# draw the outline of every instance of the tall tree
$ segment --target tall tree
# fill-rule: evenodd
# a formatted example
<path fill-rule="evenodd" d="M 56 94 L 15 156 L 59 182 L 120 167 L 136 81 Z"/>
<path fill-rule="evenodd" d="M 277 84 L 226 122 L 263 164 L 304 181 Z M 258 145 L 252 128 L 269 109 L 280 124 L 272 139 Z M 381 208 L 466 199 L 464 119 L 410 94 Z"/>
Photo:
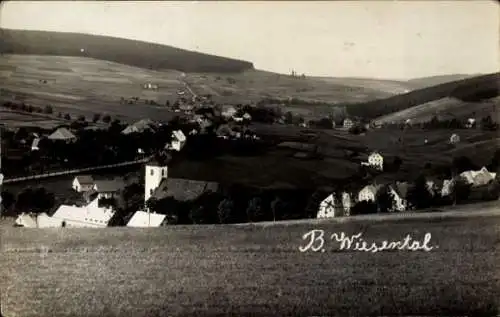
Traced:
<path fill-rule="evenodd" d="M 376 202 L 378 209 L 379 213 L 386 213 L 392 211 L 394 206 L 394 197 L 390 190 L 390 186 L 384 186 L 384 187 L 380 189 L 377 193 L 376 198 Z"/>

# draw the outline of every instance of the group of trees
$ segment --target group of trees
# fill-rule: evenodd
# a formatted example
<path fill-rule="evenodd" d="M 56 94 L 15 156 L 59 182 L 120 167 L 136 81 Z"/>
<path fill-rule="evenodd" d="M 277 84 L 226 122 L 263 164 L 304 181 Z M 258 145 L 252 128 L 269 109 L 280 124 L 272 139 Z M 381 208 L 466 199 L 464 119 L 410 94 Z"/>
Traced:
<path fill-rule="evenodd" d="M 2 215 L 16 215 L 22 213 L 34 213 L 36 214 L 50 211 L 55 206 L 56 200 L 54 193 L 49 192 L 43 187 L 27 187 L 15 195 L 9 191 L 5 190 L 1 192 L 2 204 L 2 209 L 0 213 Z"/>
<path fill-rule="evenodd" d="M 431 129 L 462 129 L 475 127 L 479 124 L 480 128 L 486 131 L 494 131 L 498 130 L 498 124 L 493 121 L 492 117 L 489 115 L 484 117 L 478 122 L 476 122 L 471 125 L 465 120 L 459 120 L 455 118 L 444 120 L 439 120 L 437 116 L 435 116 L 429 121 L 421 124 L 420 126 L 424 128 Z"/>

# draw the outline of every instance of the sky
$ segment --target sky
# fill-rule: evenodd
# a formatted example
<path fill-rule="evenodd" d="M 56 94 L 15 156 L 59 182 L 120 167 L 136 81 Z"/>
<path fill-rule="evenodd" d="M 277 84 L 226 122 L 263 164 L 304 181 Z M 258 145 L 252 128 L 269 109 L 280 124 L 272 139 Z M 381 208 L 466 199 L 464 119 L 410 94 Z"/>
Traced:
<path fill-rule="evenodd" d="M 180 2 L 168 1 L 87 2 L 71 1 L 10 1 L 0 3 L 0 28 L 73 32 L 120 37 L 170 45 L 190 50 L 250 61 L 254 63 L 255 68 L 289 74 L 291 70 L 311 76 L 360 77 L 395 79 L 406 79 L 447 74 L 473 74 L 497 72 L 500 66 L 499 43 L 499 5 L 494 1 L 471 0 L 467 1 L 371 1 L 233 1 L 184 1 Z"/>

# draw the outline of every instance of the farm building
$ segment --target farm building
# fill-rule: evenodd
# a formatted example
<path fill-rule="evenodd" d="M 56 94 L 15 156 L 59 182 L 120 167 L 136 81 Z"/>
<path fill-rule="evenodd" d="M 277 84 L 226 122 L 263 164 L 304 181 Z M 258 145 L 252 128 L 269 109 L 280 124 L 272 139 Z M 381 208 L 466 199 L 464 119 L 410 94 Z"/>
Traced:
<path fill-rule="evenodd" d="M 53 140 L 68 141 L 72 141 L 76 140 L 76 136 L 72 133 L 66 128 L 65 127 L 61 127 L 48 136 L 48 139 Z"/>
<path fill-rule="evenodd" d="M 75 191 L 80 192 L 85 192 L 91 190 L 94 186 L 94 181 L 92 176 L 88 175 L 80 175 L 75 177 L 72 183 L 72 187 Z"/>
<path fill-rule="evenodd" d="M 222 105 L 222 110 L 221 114 L 224 118 L 229 119 L 236 115 L 237 111 L 237 110 L 234 106 L 230 105 L 224 105 L 223 107 Z"/>
<path fill-rule="evenodd" d="M 117 179 L 109 180 L 99 180 L 95 181 L 92 190 L 98 193 L 98 198 L 112 198 L 116 196 L 119 192 L 121 190 L 125 187 L 125 183 L 122 179 L 116 178 Z"/>
<path fill-rule="evenodd" d="M 144 89 L 155 90 L 157 90 L 159 88 L 157 84 L 149 83 L 145 83 L 143 86 Z"/>
<path fill-rule="evenodd" d="M 468 118 L 466 125 L 467 128 L 473 128 L 475 126 L 476 122 L 477 121 L 473 118 Z"/>
<path fill-rule="evenodd" d="M 456 144 L 460 142 L 460 137 L 456 134 L 452 134 L 449 141 L 451 145 L 452 144 Z"/>
<path fill-rule="evenodd" d="M 84 227 L 99 228 L 106 227 L 113 216 L 115 212 L 110 208 L 102 207 L 98 207 L 98 202 L 99 198 L 96 199 L 86 206 L 82 207 L 63 205 L 61 205 L 51 217 L 54 221 L 51 226 L 57 225 L 60 227 Z"/>
<path fill-rule="evenodd" d="M 125 134 L 137 133 L 141 133 L 147 131 L 155 131 L 157 127 L 156 123 L 149 119 L 142 119 L 126 127 L 121 133 L 127 135 Z"/>
<path fill-rule="evenodd" d="M 31 148 L 32 151 L 36 151 L 40 149 L 39 146 L 40 138 L 37 137 L 33 140 Z"/>
<path fill-rule="evenodd" d="M 460 174 L 460 177 L 464 178 L 468 184 L 470 184 L 473 186 L 480 186 L 485 185 L 494 180 L 496 176 L 496 173 L 489 172 L 485 166 L 478 171 L 465 171 Z"/>
<path fill-rule="evenodd" d="M 215 182 L 211 182 L 194 180 L 177 178 L 170 178 L 166 179 L 163 179 L 158 187 L 154 191 L 151 196 L 159 200 L 164 198 L 171 197 L 178 201 L 191 201 L 197 198 L 204 193 L 209 191 L 213 192 L 217 192 L 219 188 L 219 184 Z"/>
<path fill-rule="evenodd" d="M 149 212 L 143 211 L 136 211 L 133 215 L 128 222 L 126 226 L 129 227 L 159 227 L 163 225 L 165 221 L 166 215 Z"/>
<path fill-rule="evenodd" d="M 35 228 L 37 227 L 37 223 L 36 218 L 28 214 L 24 213 L 22 213 L 16 218 L 15 222 L 15 226 L 30 228 Z"/>
<path fill-rule="evenodd" d="M 441 196 L 444 197 L 448 196 L 451 194 L 454 183 L 454 180 L 450 179 L 448 180 L 444 180 L 443 183 L 441 190 Z"/>

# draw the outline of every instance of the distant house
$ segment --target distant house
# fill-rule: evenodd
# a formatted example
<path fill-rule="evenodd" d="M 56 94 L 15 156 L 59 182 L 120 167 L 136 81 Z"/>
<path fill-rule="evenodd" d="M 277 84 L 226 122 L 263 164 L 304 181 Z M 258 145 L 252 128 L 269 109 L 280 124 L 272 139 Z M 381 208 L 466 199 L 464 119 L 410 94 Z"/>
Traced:
<path fill-rule="evenodd" d="M 452 134 L 449 141 L 451 145 L 452 143 L 453 145 L 459 143 L 460 141 L 460 137 L 456 134 Z"/>
<path fill-rule="evenodd" d="M 237 112 L 237 110 L 234 106 L 230 105 L 225 105 L 221 107 L 223 108 L 222 109 L 221 114 L 224 118 L 229 119 L 235 116 Z"/>
<path fill-rule="evenodd" d="M 489 172 L 486 167 L 482 167 L 479 171 L 465 171 L 460 174 L 460 178 L 461 177 L 466 180 L 467 183 L 472 185 L 473 186 L 480 186 L 485 185 L 494 180 L 496 176 L 496 173 Z"/>
<path fill-rule="evenodd" d="M 394 203 L 393 207 L 391 211 L 399 211 L 401 212 L 406 210 L 408 205 L 406 199 L 408 191 L 408 183 L 404 182 L 398 182 L 394 185 L 390 185 L 389 188 L 391 194 L 392 194 Z"/>
<path fill-rule="evenodd" d="M 369 166 L 378 170 L 382 171 L 383 169 L 383 164 L 384 160 L 382 155 L 381 154 L 377 152 L 372 152 L 368 157 L 368 158 L 367 162 L 362 162 L 361 165 Z"/>
<path fill-rule="evenodd" d="M 117 178 L 113 180 L 98 180 L 94 182 L 93 190 L 98 193 L 97 197 L 99 198 L 97 199 L 104 198 L 112 198 L 116 196 L 119 192 L 121 190 L 125 187 L 125 182 L 121 179 Z"/>
<path fill-rule="evenodd" d="M 102 207 L 98 207 L 98 202 L 99 198 L 96 199 L 86 206 L 82 207 L 63 205 L 60 206 L 52 216 L 52 220 L 51 226 L 56 226 L 57 224 L 61 227 L 80 227 L 99 228 L 106 227 L 113 216 L 115 212 L 110 208 Z"/>
<path fill-rule="evenodd" d="M 72 187 L 75 191 L 80 192 L 85 192 L 91 190 L 94 186 L 94 181 L 91 175 L 80 175 L 75 177 L 72 183 Z"/>
<path fill-rule="evenodd" d="M 179 151 L 182 149 L 185 144 L 187 139 L 182 130 L 177 130 L 172 132 L 172 138 L 171 142 L 166 145 L 166 149 L 170 150 Z"/>
<path fill-rule="evenodd" d="M 158 126 L 156 123 L 149 119 L 142 119 L 126 127 L 121 133 L 127 135 L 127 134 L 136 133 L 141 133 L 147 131 L 154 131 L 156 130 Z"/>
<path fill-rule="evenodd" d="M 250 121 L 252 120 L 252 116 L 247 112 L 245 112 L 242 117 L 244 119 L 242 120 Z"/>
<path fill-rule="evenodd" d="M 474 127 L 476 123 L 476 119 L 472 118 L 468 118 L 466 125 L 466 128 L 472 128 Z"/>
<path fill-rule="evenodd" d="M 156 90 L 158 89 L 158 85 L 156 84 L 149 83 L 145 83 L 143 86 L 144 89 Z"/>
<path fill-rule="evenodd" d="M 53 140 L 70 142 L 76 140 L 76 136 L 72 133 L 66 128 L 65 127 L 61 127 L 48 136 L 48 139 Z"/>
<path fill-rule="evenodd" d="M 347 118 L 345 119 L 344 119 L 342 124 L 344 129 L 349 129 L 353 127 L 354 126 L 354 122 L 351 119 Z"/>
<path fill-rule="evenodd" d="M 155 213 L 143 211 L 136 211 L 133 215 L 128 222 L 126 226 L 129 227 L 159 227 L 165 222 L 166 215 Z"/>
<path fill-rule="evenodd" d="M 366 185 L 358 194 L 358 200 L 359 202 L 364 201 L 370 201 L 375 202 L 377 193 L 382 187 L 382 185 Z"/>
<path fill-rule="evenodd" d="M 332 218 L 339 214 L 338 213 L 339 206 L 336 205 L 336 201 L 335 194 L 333 193 L 328 196 L 320 203 L 319 208 L 317 215 L 317 218 Z"/>

